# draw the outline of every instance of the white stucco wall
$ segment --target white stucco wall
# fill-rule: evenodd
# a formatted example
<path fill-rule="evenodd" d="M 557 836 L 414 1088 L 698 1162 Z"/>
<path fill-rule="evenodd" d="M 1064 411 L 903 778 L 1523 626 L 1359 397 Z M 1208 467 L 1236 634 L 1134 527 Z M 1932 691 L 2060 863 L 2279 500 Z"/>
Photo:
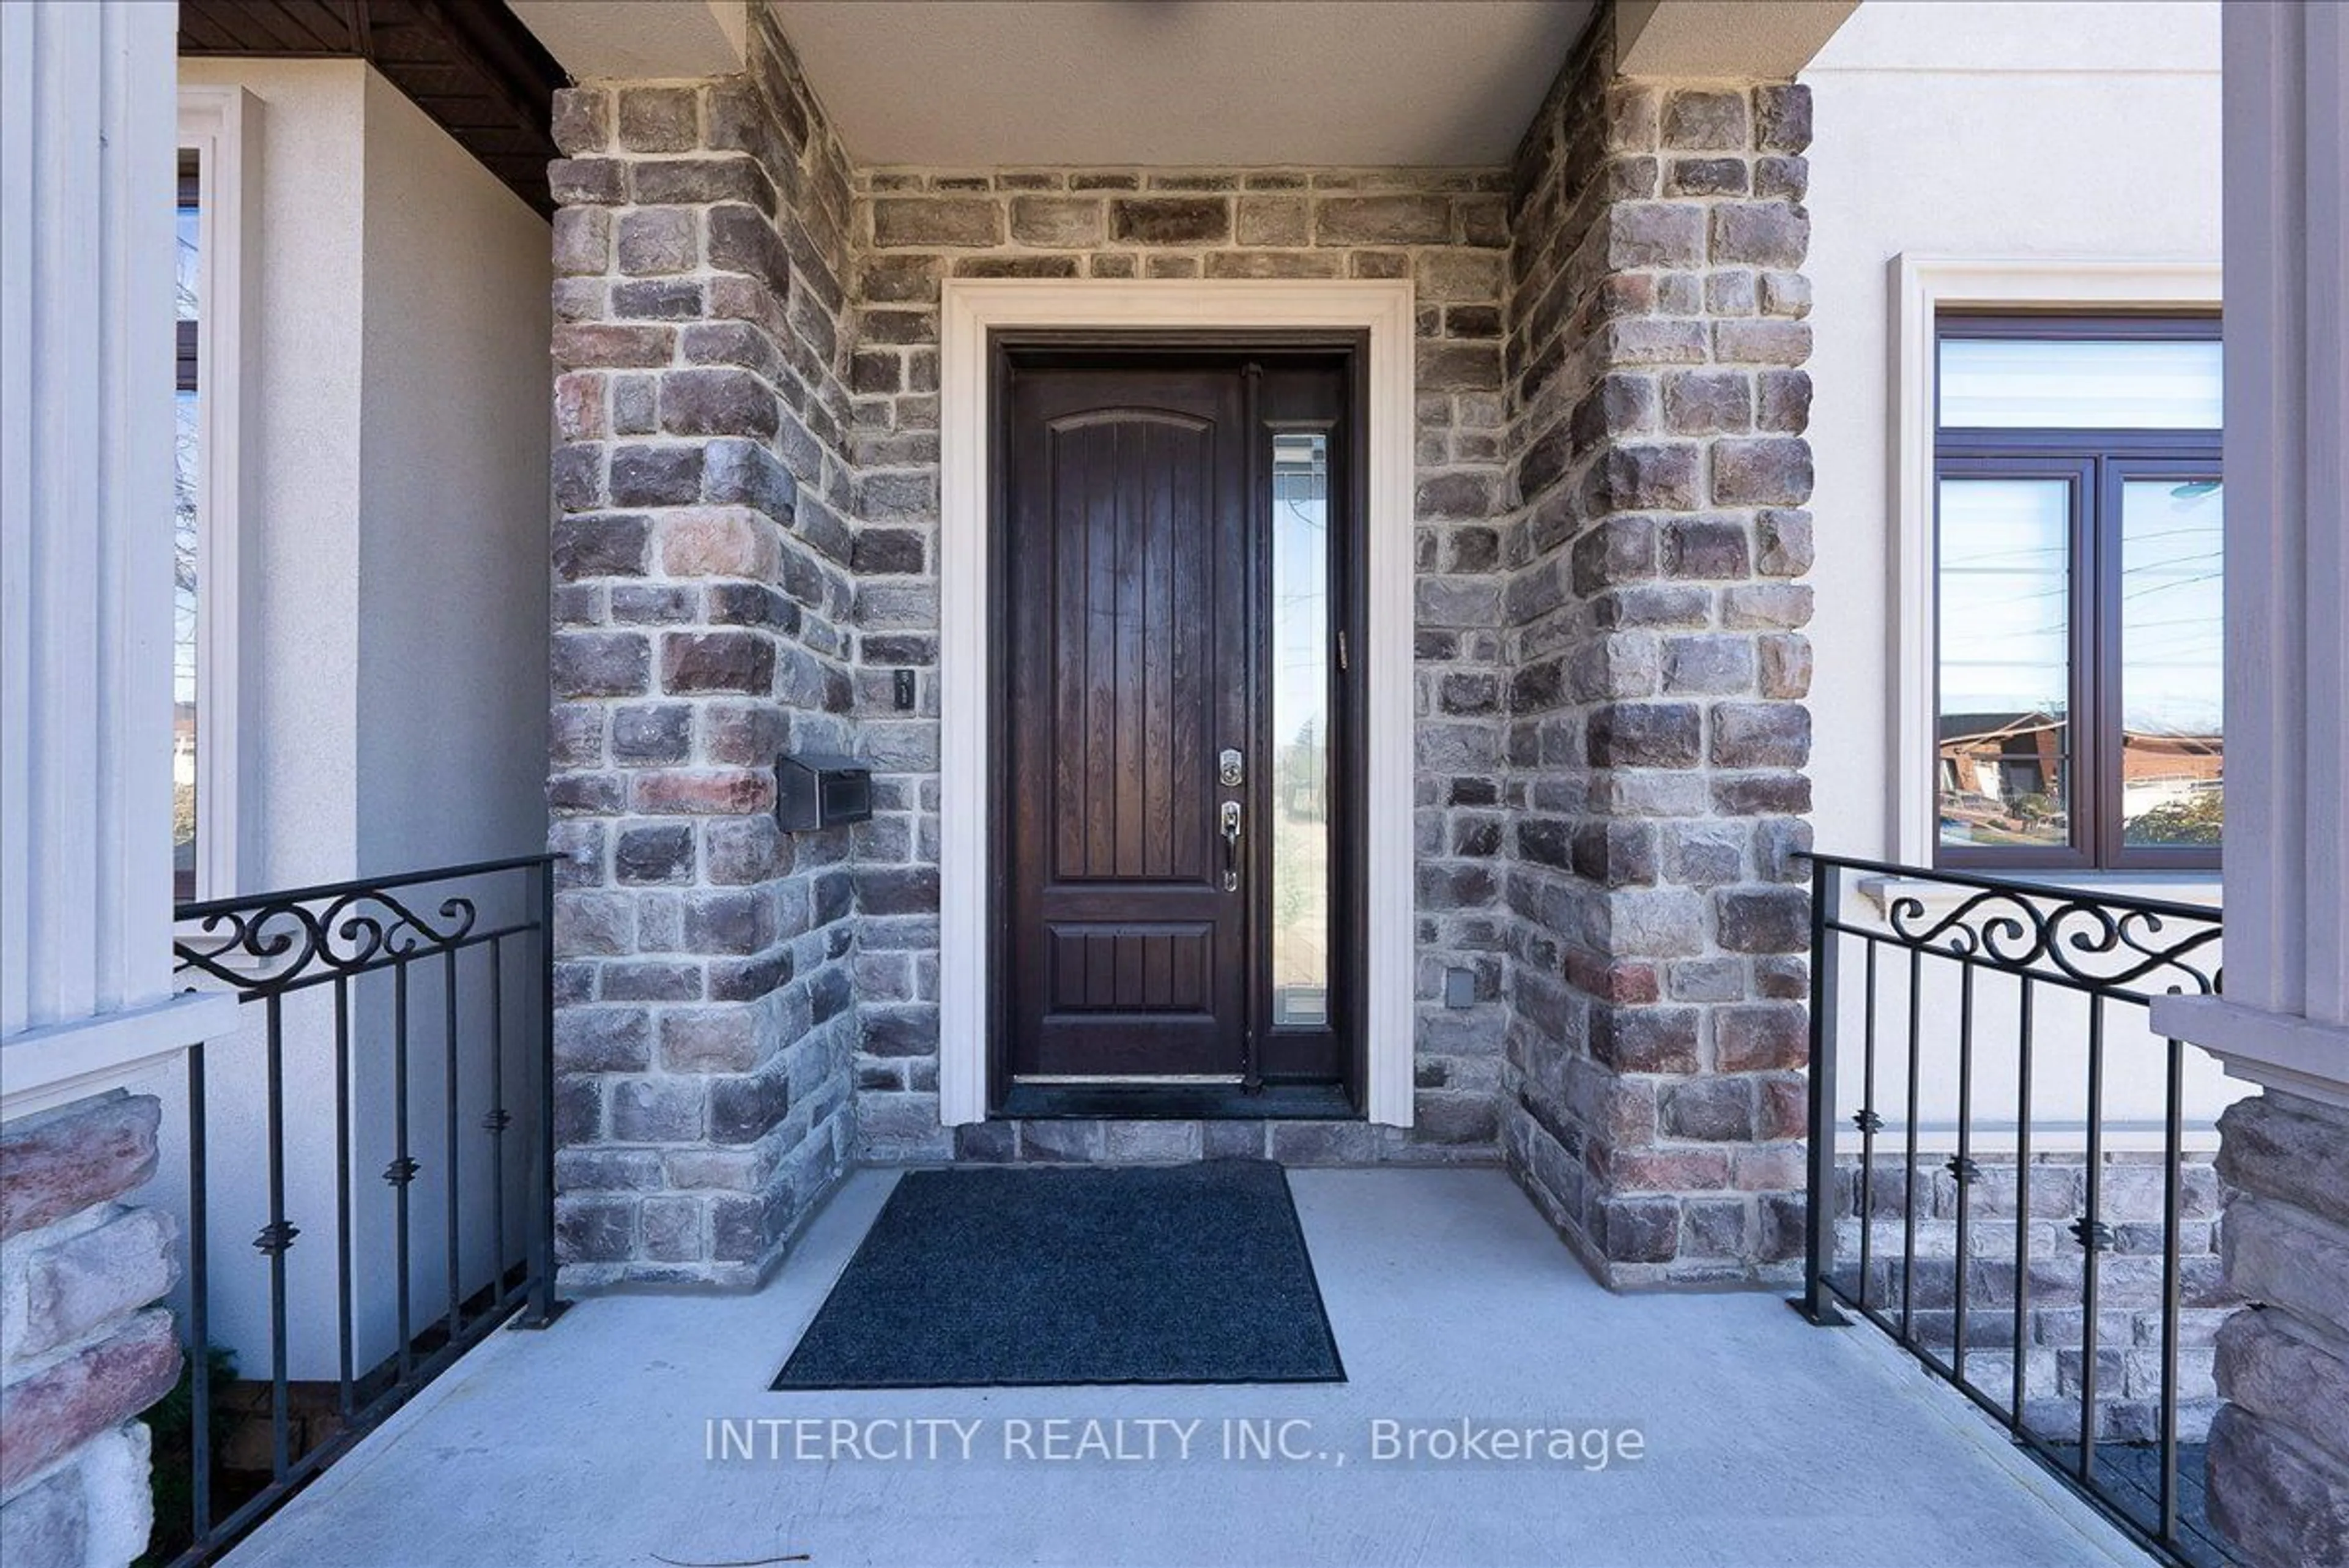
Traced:
<path fill-rule="evenodd" d="M 259 206 L 256 302 L 245 345 L 256 462 L 247 482 L 247 510 L 237 521 L 244 571 L 237 588 L 242 632 L 238 892 L 343 878 L 356 873 L 357 797 L 351 784 L 357 753 L 356 666 L 360 504 L 363 95 L 367 67 L 358 60 L 200 60 L 181 61 L 181 83 L 243 88 L 257 103 L 258 154 L 248 168 L 246 200 Z"/>
<path fill-rule="evenodd" d="M 357 60 L 184 60 L 181 82 L 240 86 L 259 100 L 261 207 L 257 504 L 244 518 L 247 709 L 243 732 L 241 891 L 536 850 L 543 837 L 545 616 L 551 260 L 547 225 L 378 73 Z"/>
<path fill-rule="evenodd" d="M 1801 78 L 1814 88 L 1815 139 L 1809 153 L 1815 347 L 1810 365 L 1816 540 L 1813 770 L 1816 842 L 1822 850 L 1878 859 L 1910 859 L 1930 848 L 1899 843 L 1895 792 L 1901 602 L 1895 576 L 1891 262 L 1898 256 L 2215 261 L 2220 254 L 2220 5 L 2201 0 L 2112 4 L 1944 4 L 1867 0 Z M 2034 1122 L 2076 1121 L 2085 1112 L 2083 1015 L 2042 993 Z M 2161 1116 L 2161 1051 L 2127 1008 L 2110 1021 L 2108 1122 L 2141 1127 Z M 1956 984 L 1929 981 L 1920 1125 L 1954 1117 Z M 1975 1114 L 2011 1116 L 2013 990 L 1990 988 L 1977 998 L 1985 1052 Z M 2242 1090 L 2199 1052 L 2189 1052 L 2189 1118 L 2203 1125 Z M 1904 964 L 1888 952 L 1880 1026 L 1889 1031 L 1905 1016 Z M 2216 874 L 2147 888 L 2159 896 L 2217 898 Z M 1846 1038 L 1857 1040 L 1857 950 L 1852 950 L 1845 992 Z M 1906 1085 L 1896 1072 L 1880 1088 L 1881 1112 L 1895 1120 Z"/>
<path fill-rule="evenodd" d="M 1816 467 L 1816 569 L 1814 794 L 1820 848 L 1876 858 L 1897 858 L 1891 799 L 1895 618 L 1891 558 L 1889 262 L 1901 254 L 1992 258 L 2217 259 L 2220 250 L 2219 5 L 2207 2 L 1962 4 L 1867 0 L 1801 78 L 1814 88 L 1815 139 L 1809 153 L 1814 400 L 1809 435 Z"/>
<path fill-rule="evenodd" d="M 378 72 L 365 72 L 364 303 L 360 336 L 366 396 L 359 459 L 361 508 L 357 680 L 359 867 L 374 873 L 539 851 L 544 843 L 550 410 L 551 266 L 549 226 Z"/>
<path fill-rule="evenodd" d="M 257 463 L 242 530 L 244 706 L 240 732 L 240 893 L 533 852 L 543 844 L 551 261 L 548 226 L 376 71 L 359 61 L 183 60 L 181 83 L 240 86 L 257 102 L 260 307 L 247 361 L 257 379 Z M 295 1378 L 335 1376 L 333 1000 L 324 989 L 287 999 L 285 1019 L 289 1208 L 305 1234 L 287 1253 Z M 247 1372 L 267 1369 L 267 1272 L 249 1244 L 266 1217 L 261 1029 L 207 1046 L 215 1342 L 235 1347 Z M 385 1287 L 393 1255 L 388 1197 L 390 980 L 378 974 L 354 986 L 354 1246 L 361 1369 L 394 1345 Z M 445 1307 L 441 967 L 420 965 L 411 984 L 411 1148 L 427 1168 L 411 1189 L 416 1327 Z M 477 1128 L 487 1094 L 470 1068 L 462 1120 L 465 1190 L 485 1190 L 489 1143 Z M 185 1148 L 167 1147 L 157 1189 L 183 1201 Z M 180 1125 L 183 1089 L 168 1081 L 167 1134 Z M 487 1238 L 477 1224 L 465 1236 L 468 1255 L 485 1263 Z M 466 993 L 481 984 L 479 952 L 467 956 Z M 417 905 L 427 915 L 451 888 L 435 887 Z M 484 906 L 483 926 L 522 910 Z"/>
<path fill-rule="evenodd" d="M 552 266 L 549 226 L 384 78 L 365 73 L 363 382 L 357 656 L 357 862 L 363 876 L 537 853 L 546 842 L 547 537 L 550 517 Z M 425 1170 L 410 1189 L 419 1325 L 446 1307 L 445 965 L 434 962 L 412 981 L 411 1147 Z M 459 956 L 460 1222 L 469 1287 L 487 1281 L 493 1254 L 481 1196 L 492 1189 L 492 1141 L 479 1125 L 490 1104 L 489 955 L 477 950 Z M 359 1173 L 369 1176 L 392 1158 L 389 989 L 379 981 L 355 1078 Z M 525 943 L 505 953 L 507 1096 L 519 1090 L 533 982 Z M 523 879 L 512 874 L 482 884 L 420 889 L 419 915 L 456 890 L 478 899 L 482 930 L 529 915 Z M 380 1270 L 395 1237 L 388 1206 L 378 1202 L 357 1228 Z M 363 1321 L 385 1350 L 398 1341 L 379 1294 Z M 525 1142 L 510 1136 L 505 1175 L 510 1195 L 522 1189 Z M 509 1204 L 509 1248 L 522 1235 L 519 1207 Z"/>

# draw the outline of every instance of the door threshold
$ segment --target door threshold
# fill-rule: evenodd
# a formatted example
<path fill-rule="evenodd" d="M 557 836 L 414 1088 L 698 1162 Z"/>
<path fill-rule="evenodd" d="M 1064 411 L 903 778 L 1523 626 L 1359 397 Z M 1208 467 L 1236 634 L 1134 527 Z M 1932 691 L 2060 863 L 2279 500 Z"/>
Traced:
<path fill-rule="evenodd" d="M 1268 1085 L 1252 1095 L 1238 1084 L 1112 1085 L 1014 1084 L 990 1118 L 998 1120 L 1093 1119 L 1260 1120 L 1358 1120 L 1361 1117 L 1341 1085 L 1334 1084 Z"/>
<path fill-rule="evenodd" d="M 1141 1088 L 1220 1086 L 1239 1087 L 1246 1082 L 1240 1074 L 1151 1075 L 1066 1075 L 1024 1074 L 1014 1075 L 1014 1085 L 1049 1088 L 1085 1087 Z"/>

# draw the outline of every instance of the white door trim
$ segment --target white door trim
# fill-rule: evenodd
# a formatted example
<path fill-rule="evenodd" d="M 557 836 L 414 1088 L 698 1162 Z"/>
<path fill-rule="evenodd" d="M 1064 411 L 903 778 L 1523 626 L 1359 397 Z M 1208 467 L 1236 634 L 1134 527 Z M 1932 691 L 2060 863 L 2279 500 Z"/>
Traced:
<path fill-rule="evenodd" d="M 1366 685 L 1367 815 L 1363 857 L 1368 947 L 1364 972 L 1368 1118 L 1393 1127 L 1412 1124 L 1413 1024 L 1413 651 L 1414 311 L 1409 280 L 1266 281 L 990 279 L 947 281 L 943 286 L 941 329 L 941 878 L 940 1119 L 947 1126 L 983 1120 L 987 1115 L 988 783 L 993 774 L 986 721 L 992 627 L 988 612 L 989 332 L 1001 327 L 1367 330 L 1369 341 Z"/>
<path fill-rule="evenodd" d="M 2217 307 L 2220 297 L 2220 268 L 2218 261 L 2085 258 L 1971 258 L 1901 254 L 1889 263 L 1895 320 L 1890 337 L 1895 550 L 1892 618 L 1897 637 L 1896 756 L 1891 776 L 1892 858 L 1908 865 L 1930 865 L 1934 847 L 1935 559 L 1936 315 L 1944 308 L 2044 308 L 2078 311 Z"/>

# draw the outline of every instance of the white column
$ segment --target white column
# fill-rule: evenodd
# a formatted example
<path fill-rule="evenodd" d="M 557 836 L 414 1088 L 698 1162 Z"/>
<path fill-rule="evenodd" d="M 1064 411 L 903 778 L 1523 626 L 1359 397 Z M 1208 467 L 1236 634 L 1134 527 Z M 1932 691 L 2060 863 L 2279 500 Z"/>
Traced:
<path fill-rule="evenodd" d="M 2230 1073 L 2271 1090 L 2230 1106 L 2221 1119 L 2218 1171 L 2230 1189 L 2220 1237 L 2228 1285 L 2265 1310 L 2236 1312 L 2218 1334 L 2213 1377 L 2223 1400 L 2208 1435 L 2209 1516 L 2240 1561 L 2264 1568 L 2349 1562 L 2349 1437 L 2336 1391 L 2349 1383 L 2349 1244 L 2341 1171 L 2349 1127 L 2349 742 L 2343 708 L 2349 691 L 2349 57 L 2343 9 L 2332 5 L 2236 4 L 2224 8 L 2223 80 L 2227 518 L 2225 522 L 2228 786 L 2225 857 L 2225 996 L 2157 1002 L 2156 1026 L 2209 1049 Z"/>
<path fill-rule="evenodd" d="M 2348 39 L 2342 9 L 2329 5 L 2229 5 L 2224 16 L 2224 199 L 2227 524 L 2226 552 L 2228 815 L 2225 854 L 2226 997 L 2164 1001 L 2154 1011 L 2158 1027 L 2212 1050 L 2238 1077 L 2349 1106 L 2349 207 Z"/>
<path fill-rule="evenodd" d="M 172 440 L 176 7 L 166 0 L 33 0 L 0 5 L 0 1103 L 8 1112 L 98 1085 L 105 1071 L 183 1045 L 220 1007 L 170 1002 Z"/>

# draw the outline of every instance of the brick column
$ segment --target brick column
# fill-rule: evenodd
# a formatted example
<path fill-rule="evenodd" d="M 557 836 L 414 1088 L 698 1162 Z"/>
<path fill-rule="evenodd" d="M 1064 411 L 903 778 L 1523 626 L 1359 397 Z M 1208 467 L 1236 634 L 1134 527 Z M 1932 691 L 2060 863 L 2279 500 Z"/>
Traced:
<path fill-rule="evenodd" d="M 849 188 L 845 160 L 764 6 L 758 6 L 747 76 L 702 83 L 592 84 L 561 95 L 555 192 L 557 420 L 551 797 L 554 847 L 567 857 L 557 903 L 558 1231 L 564 1282 L 745 1282 L 760 1276 L 841 1168 L 852 1138 L 853 899 L 847 830 L 786 837 L 771 821 L 773 760 L 784 749 L 853 750 L 847 625 L 854 602 L 843 310 Z"/>
<path fill-rule="evenodd" d="M 0 1560 L 14 1568 L 82 1568 L 85 1563 L 129 1562 L 146 1549 L 151 1522 L 148 1428 L 136 1418 L 179 1381 L 183 1359 L 170 1311 L 155 1304 L 178 1280 L 178 1227 L 168 1214 L 118 1202 L 154 1175 L 160 1106 L 155 1097 L 115 1092 L 0 1127 Z"/>
<path fill-rule="evenodd" d="M 1619 1285 L 1744 1280 L 1771 1272 L 1799 1248 L 1807 904 L 1796 852 L 1808 846 L 1809 652 L 1809 493 L 1806 243 L 1807 88 L 1622 80 L 1614 73 L 1612 28 L 1601 24 L 1528 133 L 1516 165 L 1507 378 L 1519 501 L 1506 608 L 1511 657 L 1509 786 L 1517 813 L 1507 884 L 1515 922 L 1506 1150 L 1526 1189 L 1603 1279 Z"/>

